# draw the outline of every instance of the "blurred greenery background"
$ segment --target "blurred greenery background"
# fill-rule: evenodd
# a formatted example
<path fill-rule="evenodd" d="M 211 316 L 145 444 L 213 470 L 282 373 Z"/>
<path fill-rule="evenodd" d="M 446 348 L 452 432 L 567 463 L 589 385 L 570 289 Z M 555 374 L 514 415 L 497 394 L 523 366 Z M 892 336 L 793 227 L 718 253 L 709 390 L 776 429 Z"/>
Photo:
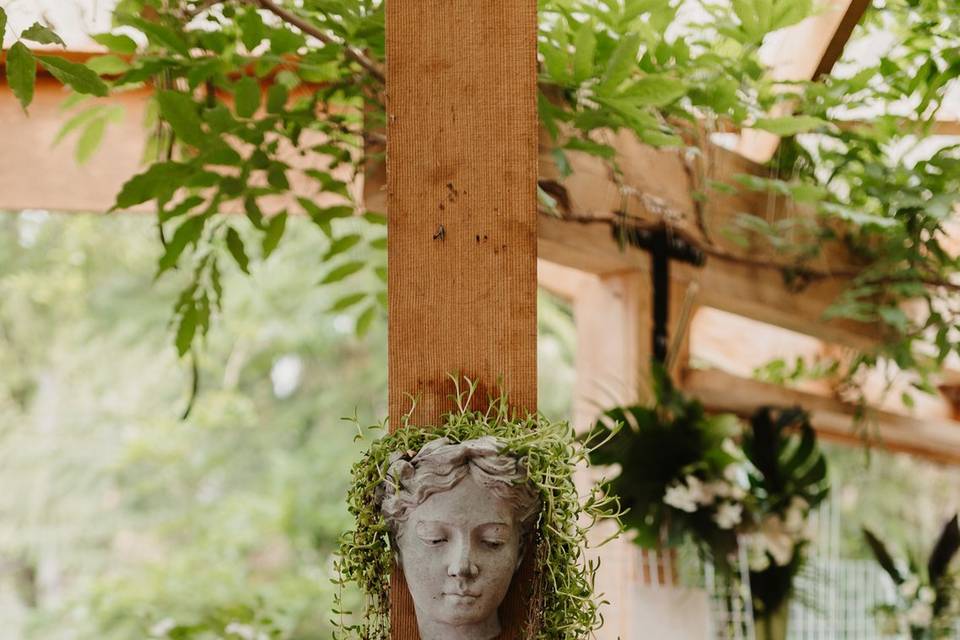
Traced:
<path fill-rule="evenodd" d="M 286 243 L 250 276 L 226 274 L 226 304 L 198 359 L 200 391 L 188 420 L 180 420 L 190 396 L 191 373 L 173 352 L 169 319 L 180 276 L 153 281 L 159 245 L 149 217 L 68 215 L 31 211 L 0 216 L 0 636 L 6 640 L 124 640 L 168 634 L 178 638 L 219 638 L 231 623 L 237 637 L 298 639 L 330 639 L 331 556 L 338 534 L 350 524 L 343 502 L 350 466 L 363 448 L 350 415 L 363 424 L 377 423 L 386 415 L 386 318 L 378 318 L 363 339 L 355 337 L 353 316 L 328 311 L 342 291 L 316 286 L 317 275 L 303 265 L 316 264 L 317 228 L 293 219 Z M 926 548 L 954 503 L 960 473 L 907 458 L 874 453 L 870 466 L 861 450 L 829 448 L 836 504 L 842 514 L 844 555 L 863 557 L 858 528 L 866 523 L 896 542 Z M 545 294 L 540 294 L 540 408 L 553 419 L 569 416 L 575 340 L 571 310 Z"/>
<path fill-rule="evenodd" d="M 180 420 L 190 395 L 189 367 L 177 360 L 171 340 L 170 311 L 180 284 L 175 277 L 152 281 L 159 249 L 149 217 L 71 215 L 28 212 L 0 215 L 0 615 L 3 639 L 138 638 L 168 629 L 173 637 L 218 637 L 228 622 L 255 626 L 269 637 L 330 639 L 331 555 L 338 535 L 349 523 L 343 502 L 350 466 L 365 445 L 355 442 L 356 424 L 341 418 L 354 415 L 364 425 L 380 422 L 386 415 L 386 318 L 379 318 L 362 340 L 354 335 L 354 316 L 327 311 L 342 291 L 316 285 L 318 274 L 303 266 L 316 263 L 317 229 L 306 221 L 292 221 L 287 243 L 251 276 L 227 275 L 225 307 L 199 358 L 200 391 L 188 420 Z M 545 411 L 558 418 L 569 412 L 573 324 L 569 312 L 550 303 L 540 352 Z"/>

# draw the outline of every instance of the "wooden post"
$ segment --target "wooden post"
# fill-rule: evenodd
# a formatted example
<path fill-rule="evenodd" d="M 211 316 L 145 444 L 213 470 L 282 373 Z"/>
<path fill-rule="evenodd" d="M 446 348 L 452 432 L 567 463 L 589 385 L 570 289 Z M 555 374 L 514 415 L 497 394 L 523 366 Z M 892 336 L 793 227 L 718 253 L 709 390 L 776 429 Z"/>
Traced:
<path fill-rule="evenodd" d="M 387 3 L 387 184 L 389 285 L 389 408 L 392 429 L 401 426 L 399 418 L 411 409 L 410 396 L 417 398 L 411 424 L 435 424 L 451 406 L 452 381 L 447 376 L 456 372 L 479 381 L 481 388 L 475 399 L 480 405 L 502 385 L 516 410 L 536 409 L 536 259 L 537 225 L 536 2 L 532 0 L 424 0 Z M 391 637 L 397 640 L 417 640 L 418 634 L 412 602 L 400 572 L 395 570 L 391 596 Z M 505 638 L 516 638 L 527 611 L 505 606 L 501 613 Z M 507 604 L 521 599 L 508 594 Z"/>

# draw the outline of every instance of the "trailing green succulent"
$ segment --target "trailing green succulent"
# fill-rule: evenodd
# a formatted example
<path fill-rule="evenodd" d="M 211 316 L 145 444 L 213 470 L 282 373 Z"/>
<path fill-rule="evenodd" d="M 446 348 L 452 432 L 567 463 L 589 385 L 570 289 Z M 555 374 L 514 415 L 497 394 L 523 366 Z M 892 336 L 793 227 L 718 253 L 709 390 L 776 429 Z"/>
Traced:
<path fill-rule="evenodd" d="M 493 400 L 485 412 L 469 409 L 475 386 L 471 384 L 467 390 L 456 392 L 457 407 L 436 427 L 411 425 L 405 420 L 399 430 L 372 441 L 366 455 L 352 467 L 353 483 L 346 499 L 356 523 L 354 529 L 342 535 L 336 567 L 341 591 L 334 622 L 339 630 L 336 637 L 364 640 L 386 640 L 389 636 L 389 583 L 395 555 L 379 505 L 378 490 L 386 478 L 391 456 L 397 453 L 412 455 L 433 439 L 444 437 L 457 442 L 493 435 L 503 446 L 503 453 L 523 460 L 531 484 L 540 494 L 542 506 L 535 529 L 536 550 L 533 592 L 541 599 L 536 618 L 527 622 L 534 635 L 523 636 L 543 640 L 580 640 L 598 628 L 603 620 L 592 587 L 598 563 L 584 558 L 588 530 L 600 520 L 617 517 L 616 501 L 595 490 L 582 502 L 574 482 L 574 468 L 586 459 L 587 452 L 566 422 L 552 422 L 538 414 L 521 417 L 509 412 L 505 399 Z M 352 584 L 360 588 L 363 599 L 361 611 L 344 611 L 346 597 L 342 591 Z M 368 435 L 362 429 L 358 438 Z"/>
<path fill-rule="evenodd" d="M 956 575 L 950 572 L 950 565 L 960 548 L 960 526 L 955 514 L 945 525 L 925 565 L 912 555 L 907 562 L 895 560 L 884 543 L 869 529 L 863 528 L 864 536 L 874 556 L 881 567 L 890 577 L 897 588 L 895 602 L 878 607 L 876 611 L 883 632 L 890 635 L 909 634 L 911 640 L 932 640 L 954 637 L 954 622 L 960 613 Z"/>

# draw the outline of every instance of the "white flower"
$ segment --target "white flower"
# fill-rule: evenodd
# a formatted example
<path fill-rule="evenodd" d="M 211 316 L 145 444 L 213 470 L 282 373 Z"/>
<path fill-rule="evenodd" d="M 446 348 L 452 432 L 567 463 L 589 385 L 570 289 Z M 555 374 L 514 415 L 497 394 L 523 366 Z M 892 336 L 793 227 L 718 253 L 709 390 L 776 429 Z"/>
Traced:
<path fill-rule="evenodd" d="M 730 483 L 720 480 L 705 484 L 705 491 L 715 498 L 725 498 L 730 497 L 733 487 Z"/>
<path fill-rule="evenodd" d="M 713 518 L 714 520 L 721 529 L 731 529 L 742 522 L 742 516 L 743 506 L 739 504 L 735 504 L 728 502 L 724 502 L 719 507 Z"/>
<path fill-rule="evenodd" d="M 695 502 L 701 505 L 709 505 L 713 503 L 715 499 L 713 494 L 707 490 L 706 485 L 698 478 L 692 475 L 688 475 L 685 479 L 687 485 Z"/>
<path fill-rule="evenodd" d="M 730 456 L 735 459 L 742 459 L 742 453 L 740 449 L 732 439 L 728 437 L 723 440 L 721 444 L 721 450 Z"/>
<path fill-rule="evenodd" d="M 933 588 L 929 586 L 921 586 L 918 591 L 918 600 L 926 604 L 933 604 L 936 599 L 936 594 Z"/>
<path fill-rule="evenodd" d="M 168 617 L 160 620 L 149 628 L 149 635 L 156 637 L 165 637 L 170 631 L 174 629 L 177 625 L 174 619 Z"/>
<path fill-rule="evenodd" d="M 930 605 L 922 602 L 916 602 L 908 611 L 906 615 L 907 622 L 913 627 L 928 628 L 933 620 L 933 612 Z"/>
<path fill-rule="evenodd" d="M 781 518 L 775 514 L 764 519 L 761 525 L 761 529 L 759 534 L 761 543 L 771 555 L 775 563 L 779 566 L 787 566 L 793 557 L 795 543 Z"/>
<path fill-rule="evenodd" d="M 697 503 L 693 494 L 685 484 L 676 483 L 667 488 L 663 500 L 668 505 L 677 509 L 691 514 L 697 510 Z"/>
<path fill-rule="evenodd" d="M 809 508 L 807 501 L 799 497 L 793 497 L 785 515 L 785 528 L 792 533 L 799 533 L 803 530 Z"/>
<path fill-rule="evenodd" d="M 751 571 L 757 572 L 761 572 L 767 569 L 770 564 L 770 560 L 764 545 L 760 543 L 758 539 L 754 539 L 748 549 L 748 564 Z"/>
<path fill-rule="evenodd" d="M 919 580 L 915 576 L 911 576 L 899 585 L 899 591 L 902 597 L 908 600 L 914 599 L 920 586 Z"/>
<path fill-rule="evenodd" d="M 230 622 L 225 629 L 225 633 L 238 636 L 244 640 L 257 640 L 258 636 L 256 630 L 253 626 L 234 622 Z"/>

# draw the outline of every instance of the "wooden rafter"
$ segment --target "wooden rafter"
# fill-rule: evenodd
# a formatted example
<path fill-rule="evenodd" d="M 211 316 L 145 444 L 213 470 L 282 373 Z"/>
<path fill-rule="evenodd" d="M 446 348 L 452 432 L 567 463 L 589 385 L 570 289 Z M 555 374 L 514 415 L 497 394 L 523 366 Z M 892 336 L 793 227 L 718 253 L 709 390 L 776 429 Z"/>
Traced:
<path fill-rule="evenodd" d="M 960 422 L 926 417 L 911 417 L 875 409 L 868 410 L 860 432 L 854 429 L 857 407 L 851 404 L 832 398 L 735 376 L 716 370 L 689 370 L 682 379 L 683 388 L 704 403 L 708 410 L 735 413 L 746 417 L 762 405 L 799 406 L 810 412 L 813 426 L 822 437 L 829 440 L 851 444 L 861 444 L 865 441 L 887 450 L 907 453 L 940 462 L 960 465 Z"/>
<path fill-rule="evenodd" d="M 853 31 L 870 5 L 872 0 L 829 0 L 821 12 L 783 31 L 779 36 L 779 43 L 769 61 L 771 78 L 778 81 L 815 80 L 831 71 L 841 55 Z M 779 144 L 779 137 L 768 132 L 746 129 L 742 134 L 737 150 L 746 157 L 758 162 L 765 162 L 772 158 Z M 792 110 L 792 105 L 786 102 L 778 104 L 774 116 L 788 115 Z"/>
<path fill-rule="evenodd" d="M 700 269 L 686 265 L 675 265 L 673 272 L 678 288 L 699 285 L 699 303 L 814 336 L 824 340 L 857 347 L 873 346 L 879 337 L 875 326 L 848 321 L 822 321 L 823 313 L 847 285 L 849 274 L 856 273 L 857 265 L 839 248 L 828 249 L 817 259 L 806 265 L 814 276 L 803 287 L 793 288 L 786 283 L 782 269 L 790 266 L 790 259 L 775 255 L 764 256 L 757 246 L 744 247 L 729 239 L 729 231 L 737 216 L 746 213 L 772 222 L 785 216 L 810 216 L 814 213 L 778 198 L 744 189 L 731 193 L 709 188 L 710 182 L 735 183 L 737 175 L 762 176 L 764 169 L 733 152 L 710 146 L 702 156 L 689 160 L 675 150 L 658 150 L 638 142 L 631 134 L 623 133 L 611 137 L 623 174 L 616 178 L 605 161 L 576 151 L 567 154 L 573 173 L 564 179 L 557 170 L 550 146 L 542 145 L 540 163 L 541 185 L 557 198 L 559 214 L 542 213 L 539 228 L 539 256 L 545 260 L 598 275 L 650 268 L 646 252 L 623 245 L 613 230 L 621 223 L 640 229 L 665 224 L 707 253 L 707 266 Z"/>

